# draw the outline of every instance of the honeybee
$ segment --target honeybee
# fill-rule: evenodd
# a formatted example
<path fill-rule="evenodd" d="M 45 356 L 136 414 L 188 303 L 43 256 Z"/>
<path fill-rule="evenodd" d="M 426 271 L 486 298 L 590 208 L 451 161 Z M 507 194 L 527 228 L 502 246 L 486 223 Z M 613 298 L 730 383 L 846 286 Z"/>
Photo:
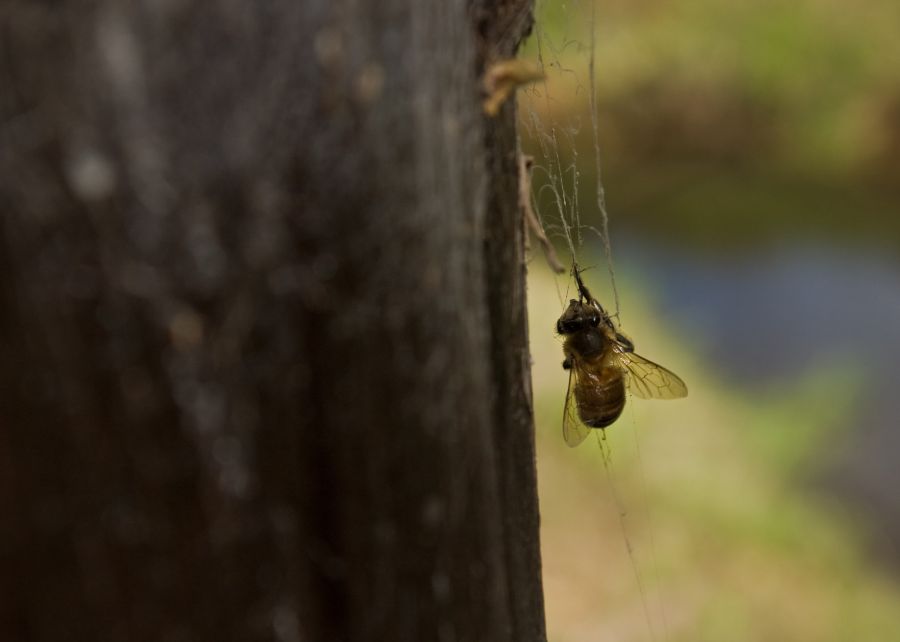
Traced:
<path fill-rule="evenodd" d="M 565 337 L 563 366 L 570 374 L 564 409 L 563 432 L 567 444 L 572 447 L 577 446 L 589 435 L 591 427 L 602 429 L 613 423 L 624 410 L 627 389 L 640 398 L 674 399 L 687 396 L 687 386 L 678 376 L 665 368 L 634 353 L 634 344 L 617 330 L 610 316 L 590 293 L 583 282 L 576 265 L 573 269 L 579 292 L 579 300 L 572 299 L 557 323 L 557 332 Z"/>

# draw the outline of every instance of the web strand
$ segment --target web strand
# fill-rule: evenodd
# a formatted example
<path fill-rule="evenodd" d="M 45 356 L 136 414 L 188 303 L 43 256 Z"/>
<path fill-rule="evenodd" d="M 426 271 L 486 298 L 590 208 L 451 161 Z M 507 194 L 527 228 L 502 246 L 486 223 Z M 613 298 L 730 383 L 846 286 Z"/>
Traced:
<path fill-rule="evenodd" d="M 657 638 L 655 628 L 650 614 L 650 610 L 643 579 L 628 532 L 626 521 L 627 512 L 618 491 L 613 467 L 611 450 L 606 440 L 605 432 L 600 429 L 595 432 L 609 486 L 616 505 L 620 528 L 628 556 L 633 570 L 641 601 L 651 638 L 655 642 Z"/>
<path fill-rule="evenodd" d="M 597 95 L 595 68 L 596 52 L 596 2 L 591 4 L 591 23 L 589 69 L 589 99 L 595 160 L 596 182 L 596 200 L 601 219 L 601 225 L 600 236 L 603 243 L 614 301 L 616 319 L 620 321 L 620 305 L 618 292 L 616 284 L 612 250 L 609 233 L 609 218 L 606 203 L 605 191 L 602 178 L 602 168 L 599 138 Z"/>
<path fill-rule="evenodd" d="M 647 482 L 646 471 L 643 460 L 638 432 L 637 423 L 634 412 L 634 406 L 630 405 L 630 411 L 633 437 L 640 480 L 641 490 L 647 527 L 653 571 L 656 583 L 660 584 L 659 558 L 655 538 L 649 499 L 649 487 Z M 660 611 L 662 619 L 664 640 L 668 640 L 670 628 L 664 598 L 658 593 Z"/>

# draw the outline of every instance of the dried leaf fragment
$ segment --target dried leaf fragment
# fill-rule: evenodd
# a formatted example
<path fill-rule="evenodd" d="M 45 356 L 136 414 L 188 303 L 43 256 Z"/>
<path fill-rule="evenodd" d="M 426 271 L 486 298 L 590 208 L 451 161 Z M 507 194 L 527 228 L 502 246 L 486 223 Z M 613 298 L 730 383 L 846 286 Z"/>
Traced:
<path fill-rule="evenodd" d="M 518 157 L 519 165 L 519 191 L 520 205 L 523 211 L 528 227 L 537 238 L 541 246 L 548 264 L 553 271 L 560 274 L 567 270 L 560 262 L 553 245 L 547 237 L 540 220 L 533 208 L 531 200 L 531 174 L 533 163 L 532 157 L 519 153 Z M 529 237 L 526 231 L 525 240 L 527 250 Z"/>

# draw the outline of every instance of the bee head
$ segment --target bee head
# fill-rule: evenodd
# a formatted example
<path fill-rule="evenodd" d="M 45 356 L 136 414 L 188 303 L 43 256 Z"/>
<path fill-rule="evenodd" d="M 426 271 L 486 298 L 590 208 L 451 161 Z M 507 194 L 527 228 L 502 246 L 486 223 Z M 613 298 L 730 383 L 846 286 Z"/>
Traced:
<path fill-rule="evenodd" d="M 563 314 L 557 322 L 557 332 L 562 335 L 572 334 L 581 330 L 599 326 L 602 317 L 596 308 L 586 303 L 573 299 Z"/>

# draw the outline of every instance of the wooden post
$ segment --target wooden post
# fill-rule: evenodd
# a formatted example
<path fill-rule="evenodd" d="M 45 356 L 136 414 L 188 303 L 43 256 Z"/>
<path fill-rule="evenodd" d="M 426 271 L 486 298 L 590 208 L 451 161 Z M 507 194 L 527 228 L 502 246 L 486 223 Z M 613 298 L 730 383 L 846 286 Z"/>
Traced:
<path fill-rule="evenodd" d="M 516 139 L 512 103 L 491 120 L 481 112 L 480 75 L 492 59 L 511 56 L 530 25 L 530 2 L 288 0 L 259 3 L 102 1 L 91 3 L 13 3 L 0 10 L 0 479 L 0 638 L 13 642 L 66 640 L 543 641 L 544 634 Z"/>

